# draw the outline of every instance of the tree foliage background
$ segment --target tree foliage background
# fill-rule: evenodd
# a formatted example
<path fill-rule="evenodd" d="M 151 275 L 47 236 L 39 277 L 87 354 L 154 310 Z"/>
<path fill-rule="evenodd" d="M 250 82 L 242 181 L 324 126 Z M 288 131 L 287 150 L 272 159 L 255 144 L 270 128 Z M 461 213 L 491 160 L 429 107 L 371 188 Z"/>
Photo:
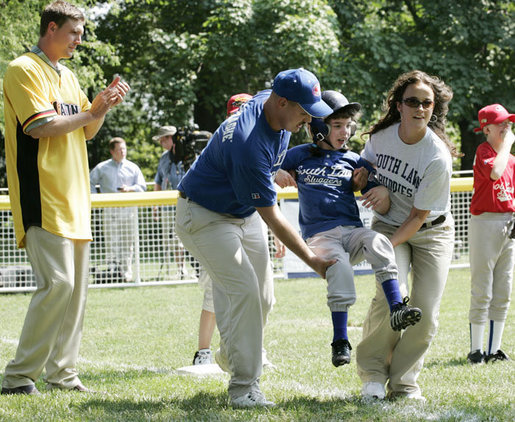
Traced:
<path fill-rule="evenodd" d="M 113 136 L 123 136 L 128 142 L 129 158 L 141 166 L 148 181 L 152 179 L 162 150 L 150 139 L 158 126 L 169 123 L 181 128 L 197 123 L 201 129 L 213 131 L 224 118 L 226 101 L 234 92 L 254 93 L 268 86 L 280 70 L 303 66 L 318 75 L 323 89 L 339 89 L 352 101 L 361 102 L 364 111 L 360 126 L 365 129 L 378 118 L 387 90 L 399 74 L 416 68 L 441 77 L 455 91 L 448 118 L 453 139 L 466 155 L 456 163 L 456 168 L 471 169 L 475 148 L 483 139 L 472 132 L 479 108 L 490 103 L 500 103 L 515 112 L 514 84 L 515 52 L 515 5 L 512 1 L 492 0 L 157 0 L 122 0 L 99 2 L 81 0 L 73 2 L 84 8 L 88 16 L 85 40 L 74 58 L 66 63 L 76 72 L 90 99 L 118 73 L 133 87 L 125 104 L 109 113 L 103 128 L 89 146 L 91 167 L 108 157 L 107 142 Z M 0 0 L 0 75 L 4 74 L 7 63 L 37 42 L 39 12 L 47 2 L 36 0 Z M 0 175 L 1 185 L 5 187 L 5 169 Z M 361 139 L 355 138 L 354 148 L 359 151 Z M 294 138 L 295 143 L 304 141 L 300 135 Z M 3 112 L 0 129 L 3 134 Z"/>

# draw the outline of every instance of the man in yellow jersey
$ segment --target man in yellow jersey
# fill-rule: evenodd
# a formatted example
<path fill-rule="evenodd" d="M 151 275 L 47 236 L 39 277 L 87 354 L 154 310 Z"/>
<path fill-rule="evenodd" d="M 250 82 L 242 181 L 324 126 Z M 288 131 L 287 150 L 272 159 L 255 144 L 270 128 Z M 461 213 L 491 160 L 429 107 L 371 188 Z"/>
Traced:
<path fill-rule="evenodd" d="M 45 368 L 47 387 L 78 391 L 89 391 L 81 382 L 75 368 L 79 351 L 88 283 L 89 243 L 92 238 L 90 224 L 90 192 L 86 140 L 91 139 L 99 130 L 109 109 L 121 102 L 130 88 L 118 77 L 90 103 L 82 91 L 74 74 L 58 60 L 71 58 L 83 35 L 85 19 L 83 13 L 77 8 L 64 1 L 55 1 L 44 9 L 41 18 L 39 43 L 33 49 L 10 63 L 4 78 L 4 99 L 6 134 L 6 153 L 8 185 L 18 247 L 25 247 L 35 275 L 37 287 L 28 309 L 15 357 L 6 367 L 2 384 L 1 394 L 40 394 L 34 385 Z"/>

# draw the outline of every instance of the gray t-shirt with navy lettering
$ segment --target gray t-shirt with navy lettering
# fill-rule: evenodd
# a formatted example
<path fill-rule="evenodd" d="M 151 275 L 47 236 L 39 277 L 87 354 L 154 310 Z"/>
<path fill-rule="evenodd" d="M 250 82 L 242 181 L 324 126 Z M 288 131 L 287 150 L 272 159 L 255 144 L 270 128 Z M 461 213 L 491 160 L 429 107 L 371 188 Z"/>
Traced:
<path fill-rule="evenodd" d="M 450 181 L 452 173 L 452 159 L 446 144 L 428 127 L 425 136 L 415 144 L 406 144 L 398 136 L 399 122 L 372 135 L 361 154 L 364 159 L 368 161 L 377 168 L 377 176 L 379 183 L 387 187 L 390 193 L 391 205 L 390 210 L 385 215 L 375 214 L 378 219 L 392 225 L 400 226 L 408 217 L 412 208 L 431 211 L 426 220 L 430 222 L 442 214 L 447 214 L 450 210 Z"/>

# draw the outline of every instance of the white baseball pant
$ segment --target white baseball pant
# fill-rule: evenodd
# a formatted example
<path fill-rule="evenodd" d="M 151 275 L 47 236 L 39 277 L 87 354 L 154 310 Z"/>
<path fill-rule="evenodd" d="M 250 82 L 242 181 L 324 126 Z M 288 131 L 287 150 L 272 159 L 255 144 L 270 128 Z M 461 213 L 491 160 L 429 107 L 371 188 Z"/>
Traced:
<path fill-rule="evenodd" d="M 138 271 L 133 268 L 133 261 L 138 262 L 139 249 L 138 226 L 138 211 L 136 207 L 115 207 L 111 208 L 105 208 L 103 215 L 106 252 L 106 262 L 117 262 L 121 267 L 122 273 L 127 281 L 134 281 L 138 276 Z"/>
<path fill-rule="evenodd" d="M 326 259 L 338 259 L 337 263 L 330 267 L 327 271 L 328 306 L 332 312 L 346 312 L 349 306 L 355 303 L 356 297 L 353 266 L 365 259 L 370 263 L 379 283 L 397 278 L 398 274 L 393 247 L 388 239 L 383 235 L 364 227 L 344 226 L 338 226 L 327 231 L 319 233 L 307 240 L 308 245 L 314 253 Z"/>
<path fill-rule="evenodd" d="M 515 263 L 515 239 L 510 239 L 508 231 L 511 227 L 512 213 L 484 213 L 478 216 L 472 215 L 469 224 L 469 253 L 471 276 L 471 298 L 469 314 L 469 323 L 483 325 L 489 320 L 500 322 L 505 322 L 510 304 L 513 278 L 513 270 Z"/>

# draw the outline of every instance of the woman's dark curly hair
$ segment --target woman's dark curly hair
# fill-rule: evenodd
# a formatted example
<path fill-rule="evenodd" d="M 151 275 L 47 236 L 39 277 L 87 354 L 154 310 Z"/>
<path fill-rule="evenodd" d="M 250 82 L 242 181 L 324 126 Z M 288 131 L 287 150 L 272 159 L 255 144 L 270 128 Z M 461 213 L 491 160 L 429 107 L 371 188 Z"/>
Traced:
<path fill-rule="evenodd" d="M 431 76 L 420 70 L 413 70 L 399 76 L 388 93 L 387 98 L 383 107 L 384 115 L 369 131 L 362 135 L 371 135 L 400 121 L 401 117 L 396 104 L 401 102 L 405 91 L 409 85 L 421 82 L 431 87 L 434 94 L 434 107 L 432 115 L 428 125 L 439 137 L 446 145 L 454 157 L 463 156 L 457 150 L 455 145 L 451 142 L 446 133 L 445 127 L 447 122 L 446 117 L 449 110 L 448 104 L 453 97 L 452 89 L 436 76 Z"/>

